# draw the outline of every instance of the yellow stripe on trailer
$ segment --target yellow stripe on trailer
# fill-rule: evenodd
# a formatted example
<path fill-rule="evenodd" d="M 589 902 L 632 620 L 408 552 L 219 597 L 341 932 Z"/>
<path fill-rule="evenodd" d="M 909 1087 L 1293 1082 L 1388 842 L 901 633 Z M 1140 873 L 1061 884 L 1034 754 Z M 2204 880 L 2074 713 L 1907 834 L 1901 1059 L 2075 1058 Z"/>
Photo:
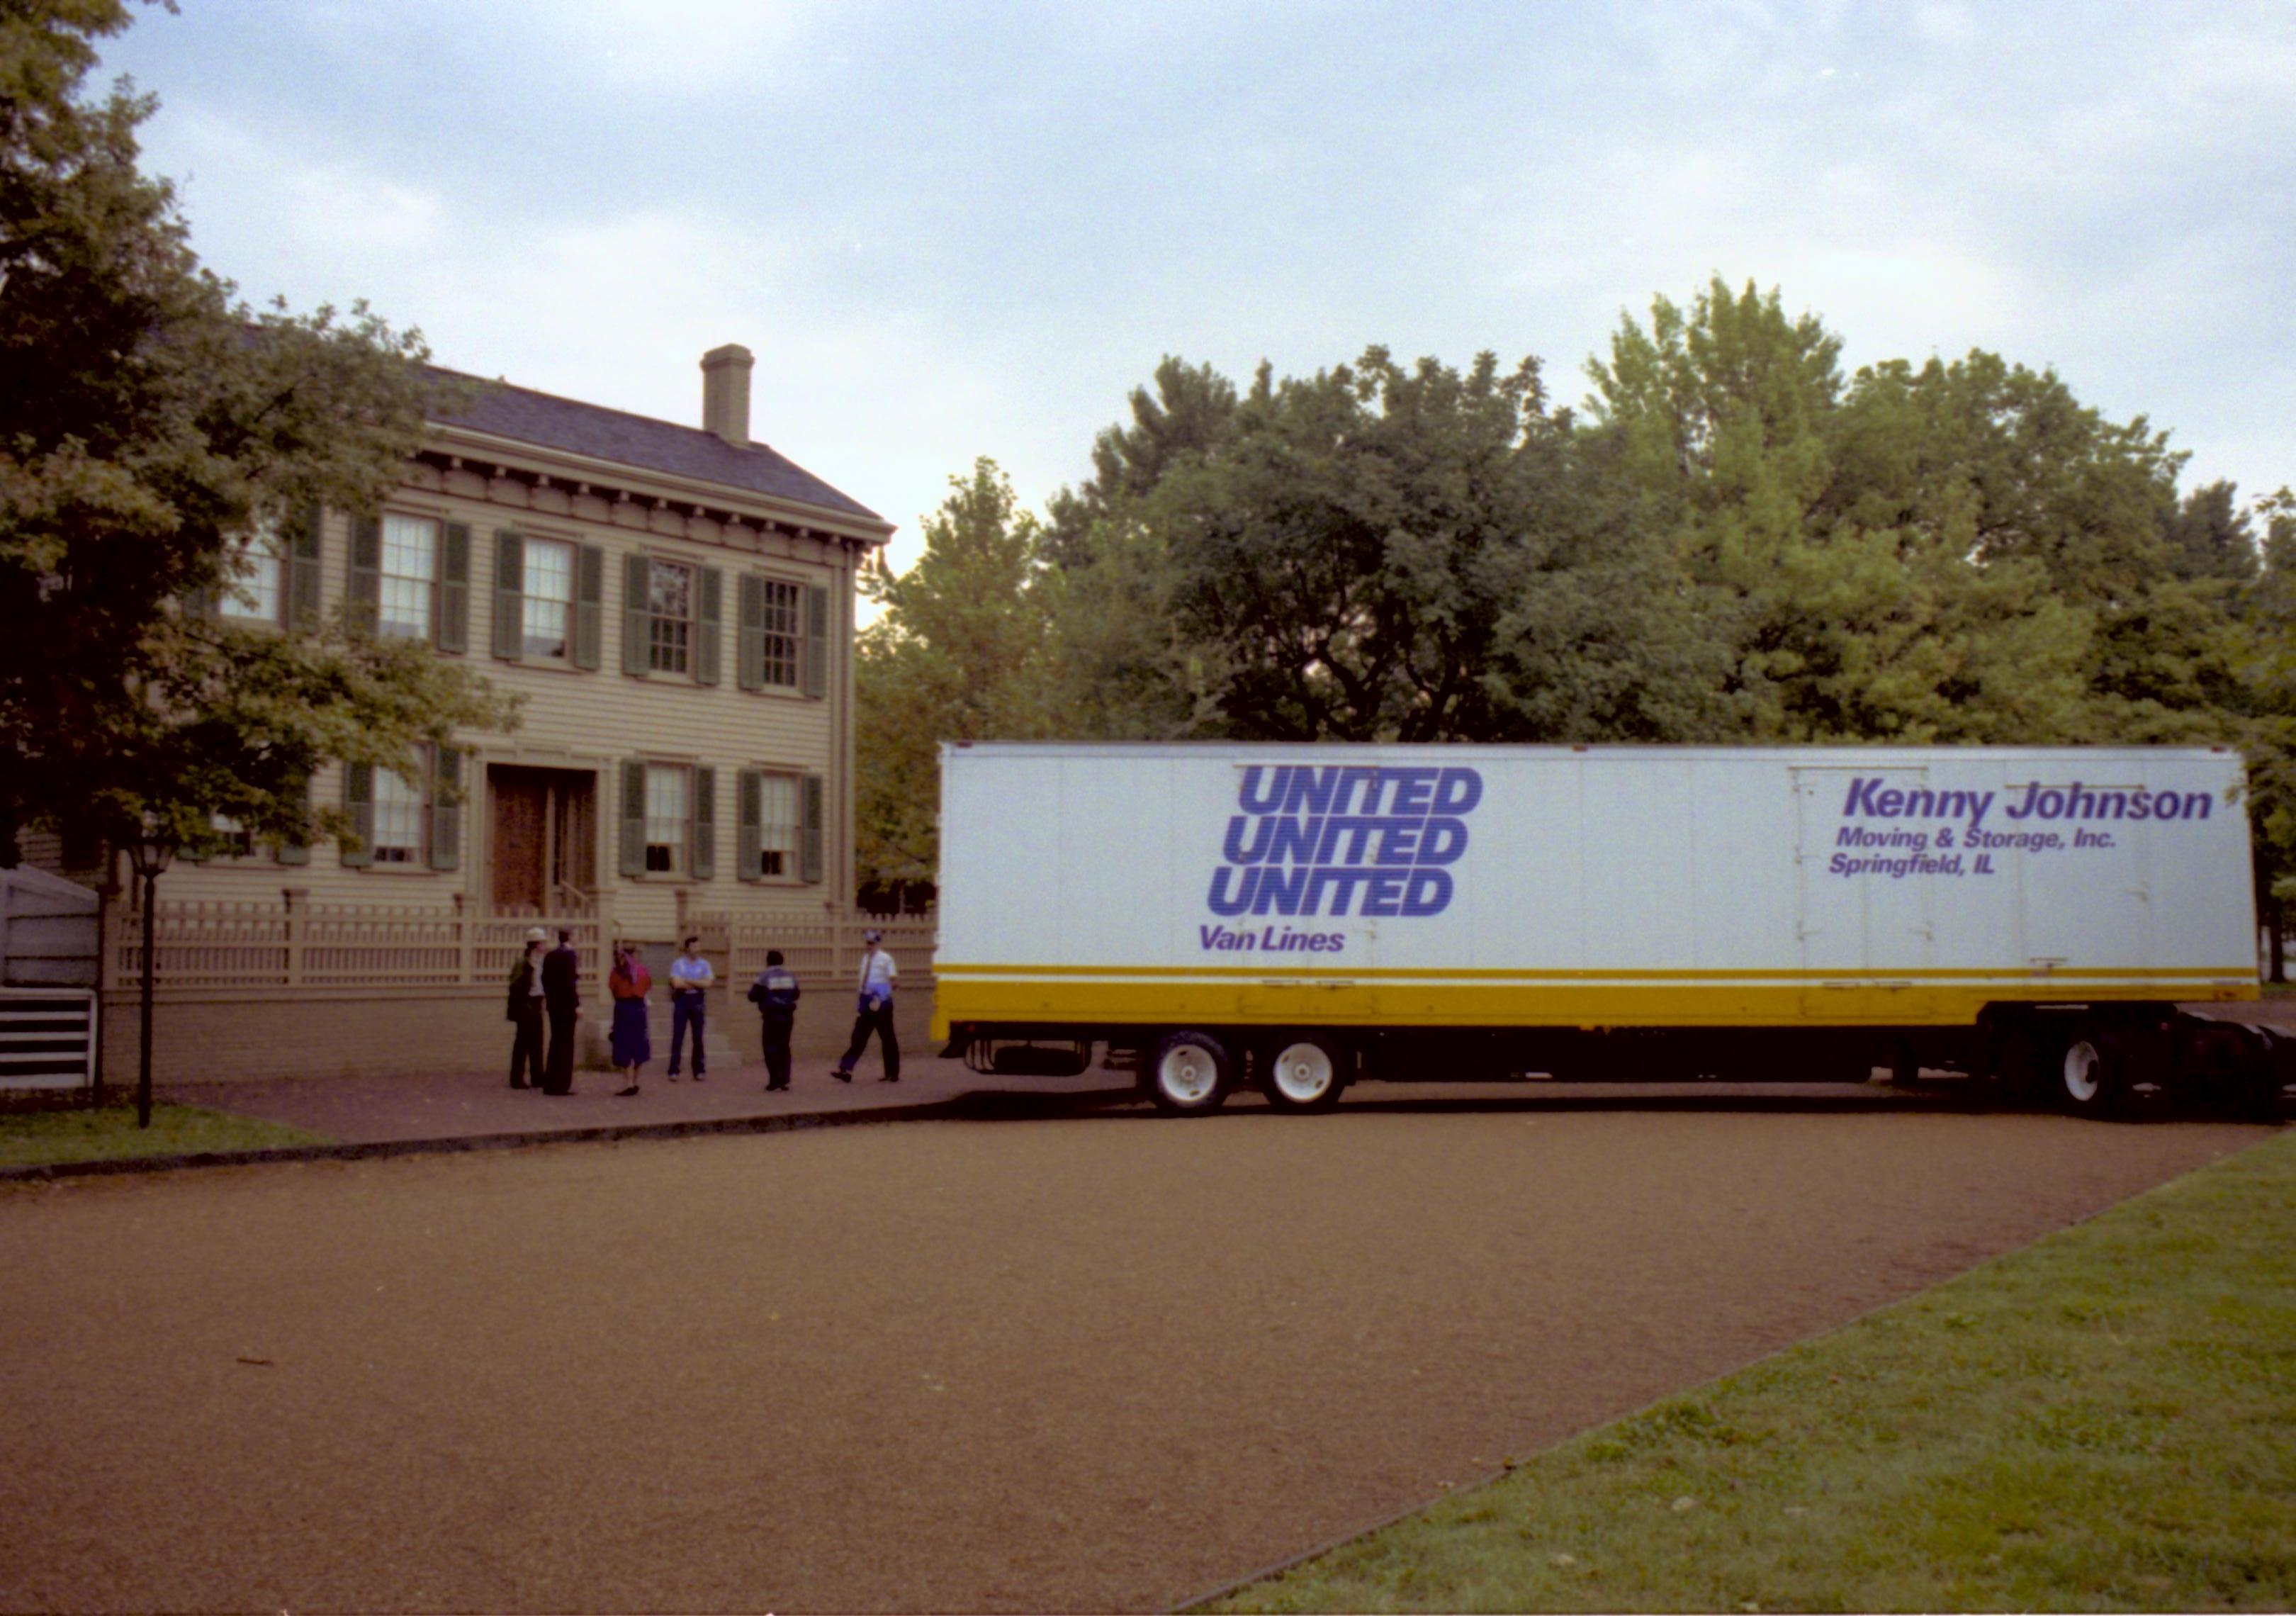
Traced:
<path fill-rule="evenodd" d="M 2118 973 L 2102 971 L 2007 977 L 1943 971 L 1860 976 L 1819 972 L 1461 973 L 1370 973 L 1350 978 L 1282 978 L 1228 972 L 1021 972 L 1013 968 L 950 966 L 938 972 L 934 1027 L 937 1038 L 961 1022 L 1058 1022 L 1157 1026 L 1213 1025 L 1564 1027 L 1597 1026 L 1745 1027 L 1972 1024 L 1986 1005 L 2006 1002 L 2235 1001 L 2258 998 L 2257 983 L 2236 969 Z"/>

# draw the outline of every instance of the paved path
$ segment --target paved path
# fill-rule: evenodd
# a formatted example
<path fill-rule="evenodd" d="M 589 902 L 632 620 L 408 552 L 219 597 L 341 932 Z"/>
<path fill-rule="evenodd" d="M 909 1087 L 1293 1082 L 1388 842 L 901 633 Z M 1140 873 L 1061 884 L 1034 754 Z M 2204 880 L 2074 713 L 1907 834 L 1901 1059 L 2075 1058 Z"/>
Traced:
<path fill-rule="evenodd" d="M 1566 1435 L 1851 1318 L 2267 1134 L 2207 1120 L 2117 1127 L 1851 1092 L 1565 1095 L 1520 1088 L 1390 1104 L 1369 1088 L 1334 1115 L 1168 1121 L 1129 1109 L 1071 1119 L 852 1128 L 0 1185 L 0 1609 L 975 1610 L 1162 1607 L 1408 1507 Z"/>
<path fill-rule="evenodd" d="M 500 1137 L 608 1128 L 666 1128 L 810 1116 L 845 1118 L 857 1113 L 943 1105 L 968 1095 L 1068 1096 L 1080 1103 L 1130 1099 L 1135 1084 L 1131 1073 L 1098 1071 L 1069 1079 L 982 1077 L 956 1061 L 925 1058 L 905 1062 L 900 1083 L 881 1083 L 873 1051 L 851 1084 L 831 1079 L 827 1062 L 800 1068 L 788 1092 L 767 1094 L 762 1063 L 717 1071 L 701 1083 L 648 1077 L 638 1096 L 618 1097 L 619 1077 L 603 1071 L 578 1072 L 575 1094 L 562 1097 L 512 1089 L 502 1079 L 469 1074 L 415 1074 L 388 1078 L 259 1080 L 169 1086 L 163 1097 L 283 1122 L 348 1144 Z"/>

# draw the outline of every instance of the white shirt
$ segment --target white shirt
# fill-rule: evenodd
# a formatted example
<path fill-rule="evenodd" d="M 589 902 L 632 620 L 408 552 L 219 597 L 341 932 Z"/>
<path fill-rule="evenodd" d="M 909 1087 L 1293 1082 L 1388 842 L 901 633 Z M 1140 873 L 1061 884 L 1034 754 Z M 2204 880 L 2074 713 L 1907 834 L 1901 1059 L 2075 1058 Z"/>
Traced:
<path fill-rule="evenodd" d="M 874 948 L 865 957 L 861 967 L 859 986 L 861 992 L 891 994 L 897 979 L 897 965 L 891 955 L 880 947 Z"/>

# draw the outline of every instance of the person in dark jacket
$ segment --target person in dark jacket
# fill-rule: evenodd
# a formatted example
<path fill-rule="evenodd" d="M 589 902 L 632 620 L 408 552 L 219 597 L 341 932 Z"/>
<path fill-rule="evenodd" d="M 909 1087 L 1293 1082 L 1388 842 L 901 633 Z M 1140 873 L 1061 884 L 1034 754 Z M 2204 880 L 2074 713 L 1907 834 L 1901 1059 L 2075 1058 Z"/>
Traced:
<path fill-rule="evenodd" d="M 573 1093 L 573 1069 L 576 1025 L 581 1017 L 578 956 L 571 945 L 570 930 L 559 929 L 556 947 L 543 957 L 540 969 L 545 1010 L 550 1031 L 544 1092 L 547 1095 L 565 1096 Z"/>
<path fill-rule="evenodd" d="M 791 1087 L 791 1042 L 795 1012 L 801 990 L 795 974 L 785 968 L 783 954 L 778 950 L 768 950 L 766 967 L 750 989 L 747 997 L 759 1006 L 762 1021 L 763 1056 L 768 1070 L 767 1091 L 786 1090 Z"/>
<path fill-rule="evenodd" d="M 549 934 L 538 926 L 527 931 L 525 951 L 509 976 L 506 1017 L 515 1029 L 509 1086 L 514 1089 L 541 1088 L 545 1081 L 545 995 L 539 967 Z"/>

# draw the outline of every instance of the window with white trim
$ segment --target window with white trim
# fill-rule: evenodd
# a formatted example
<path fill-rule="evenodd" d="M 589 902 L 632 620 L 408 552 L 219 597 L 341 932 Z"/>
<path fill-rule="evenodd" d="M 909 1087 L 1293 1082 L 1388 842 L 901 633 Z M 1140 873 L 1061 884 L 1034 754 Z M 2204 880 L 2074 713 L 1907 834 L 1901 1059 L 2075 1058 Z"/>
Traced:
<path fill-rule="evenodd" d="M 285 550 L 275 527 L 266 522 L 233 544 L 226 560 L 225 578 L 216 598 L 218 615 L 234 620 L 275 624 L 283 622 L 286 587 Z"/>
<path fill-rule="evenodd" d="M 219 856 L 229 858 L 249 858 L 256 856 L 257 849 L 251 833 L 235 817 L 219 813 L 211 815 L 211 826 L 217 833 L 228 838 L 228 845 Z"/>
<path fill-rule="evenodd" d="M 569 652 L 574 592 L 575 546 L 567 542 L 529 537 L 524 541 L 523 638 L 523 654 L 537 658 L 564 658 Z"/>
<path fill-rule="evenodd" d="M 382 520 L 377 615 L 378 631 L 384 636 L 425 639 L 433 637 L 440 524 L 433 519 L 387 513 Z"/>
<path fill-rule="evenodd" d="M 424 785 L 386 768 L 377 767 L 373 774 L 373 862 L 376 864 L 418 865 L 424 861 L 423 833 L 427 803 Z"/>
<path fill-rule="evenodd" d="M 648 564 L 648 668 L 655 672 L 687 673 L 691 667 L 690 644 L 695 611 L 695 579 L 693 567 L 652 559 Z"/>
<path fill-rule="evenodd" d="M 794 775 L 763 773 L 758 776 L 759 810 L 758 877 L 795 877 L 799 872 L 801 777 Z"/>
<path fill-rule="evenodd" d="M 763 618 L 762 679 L 766 686 L 794 688 L 799 685 L 803 634 L 804 590 L 800 585 L 774 578 L 762 579 Z"/>
<path fill-rule="evenodd" d="M 693 771 L 683 766 L 649 764 L 645 769 L 644 869 L 649 874 L 685 874 L 690 870 L 693 805 Z"/>

